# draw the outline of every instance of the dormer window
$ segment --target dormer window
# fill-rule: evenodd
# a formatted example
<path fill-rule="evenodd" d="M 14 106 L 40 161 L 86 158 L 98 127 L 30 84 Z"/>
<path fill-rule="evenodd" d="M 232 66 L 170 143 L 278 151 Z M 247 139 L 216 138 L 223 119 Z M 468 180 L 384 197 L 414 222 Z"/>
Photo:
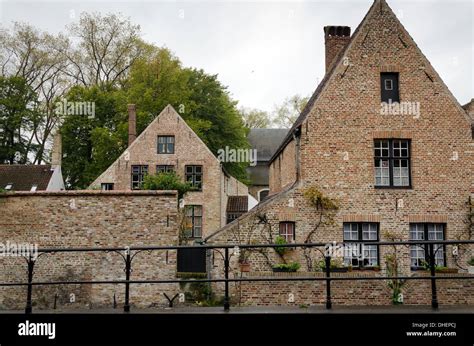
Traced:
<path fill-rule="evenodd" d="M 399 73 L 381 73 L 381 101 L 387 103 L 400 102 L 399 91 Z"/>
<path fill-rule="evenodd" d="M 8 191 L 12 190 L 13 184 L 14 183 L 8 183 L 5 187 L 4 189 Z"/>
<path fill-rule="evenodd" d="M 37 189 L 37 185 L 35 184 L 33 185 L 32 186 L 30 191 L 32 192 L 35 192 Z"/>

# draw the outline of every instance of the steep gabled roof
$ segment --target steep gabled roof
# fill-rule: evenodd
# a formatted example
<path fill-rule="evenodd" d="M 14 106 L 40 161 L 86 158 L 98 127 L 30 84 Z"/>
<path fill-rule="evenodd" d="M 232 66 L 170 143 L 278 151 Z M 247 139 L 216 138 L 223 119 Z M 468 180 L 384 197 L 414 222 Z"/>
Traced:
<path fill-rule="evenodd" d="M 248 196 L 229 196 L 228 199 L 226 210 L 227 213 L 243 213 L 248 211 Z"/>
<path fill-rule="evenodd" d="M 334 78 L 335 72 L 343 62 L 343 58 L 351 48 L 356 39 L 360 34 L 362 28 L 366 25 L 376 10 L 385 8 L 392 14 L 396 21 L 407 37 L 425 61 L 428 68 L 434 75 L 435 79 L 439 81 L 441 85 L 446 91 L 448 95 L 458 107 L 461 112 L 465 115 L 466 120 L 470 121 L 469 117 L 438 74 L 424 54 L 419 48 L 416 43 L 395 15 L 385 0 L 375 0 L 365 16 L 354 32 L 345 48 L 341 50 L 330 70 L 329 70 L 312 95 L 307 104 L 295 122 L 280 146 L 270 160 L 270 164 L 276 158 L 291 140 L 296 131 L 297 131 L 307 118 L 310 111 L 314 107 L 318 100 L 320 95 L 324 92 L 326 85 Z"/>
<path fill-rule="evenodd" d="M 50 165 L 0 165 L 0 188 L 5 189 L 7 184 L 12 184 L 11 191 L 30 191 L 35 184 L 37 191 L 46 190 L 53 174 L 54 170 L 52 170 Z"/>
<path fill-rule="evenodd" d="M 247 137 L 248 140 L 252 148 L 257 150 L 257 161 L 266 161 L 270 160 L 273 155 L 280 145 L 282 141 L 286 136 L 288 132 L 288 129 L 270 128 L 254 128 L 256 129 L 251 129 Z"/>
<path fill-rule="evenodd" d="M 462 107 L 467 113 L 471 119 L 472 122 L 474 122 L 474 100 L 473 98 L 470 102 L 462 106 Z"/>

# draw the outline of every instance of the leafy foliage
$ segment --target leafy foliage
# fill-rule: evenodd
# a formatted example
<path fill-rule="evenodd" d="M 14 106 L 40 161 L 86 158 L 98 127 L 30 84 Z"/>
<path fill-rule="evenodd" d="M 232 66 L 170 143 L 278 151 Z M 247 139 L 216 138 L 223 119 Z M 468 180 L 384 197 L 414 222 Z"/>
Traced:
<path fill-rule="evenodd" d="M 293 263 L 285 263 L 274 265 L 272 268 L 285 270 L 291 272 L 295 272 L 299 270 L 301 266 L 300 264 L 296 262 L 291 262 Z"/>
<path fill-rule="evenodd" d="M 38 102 L 37 95 L 23 77 L 4 77 L 0 76 L 0 163 L 18 163 L 25 164 L 28 160 L 28 154 L 33 146 L 31 133 L 38 122 L 38 115 L 36 108 Z"/>
<path fill-rule="evenodd" d="M 307 103 L 309 99 L 308 97 L 302 97 L 298 94 L 286 99 L 285 99 L 283 103 L 275 107 L 274 114 L 274 123 L 277 127 L 286 128 L 291 128 L 293 124 L 303 110 Z"/>
<path fill-rule="evenodd" d="M 178 191 L 178 198 L 181 199 L 185 193 L 194 189 L 192 185 L 187 182 L 182 182 L 179 176 L 177 176 L 175 172 L 165 172 L 154 175 L 149 175 L 145 176 L 143 184 L 141 189 L 150 190 L 174 190 Z"/>
<path fill-rule="evenodd" d="M 31 156 L 31 162 L 40 163 L 48 157 L 46 148 L 53 132 L 61 125 L 64 158 L 63 169 L 68 188 L 78 189 L 86 187 L 121 154 L 127 145 L 127 103 L 134 103 L 137 107 L 137 133 L 141 133 L 161 111 L 166 105 L 171 104 L 211 150 L 214 154 L 228 146 L 235 149 L 248 148 L 247 131 L 234 101 L 215 75 L 206 74 L 203 70 L 183 67 L 180 60 L 167 49 L 148 44 L 141 39 L 140 27 L 121 15 L 90 13 L 82 13 L 78 22 L 67 27 L 65 31 L 68 35 L 61 33 L 55 36 L 42 32 L 27 24 L 15 24 L 12 30 L 0 30 L 0 89 L 2 101 L 0 152 L 0 161 L 26 163 Z M 95 118 L 86 115 L 58 114 L 55 110 L 55 104 L 63 98 L 69 102 L 95 102 Z M 223 163 L 228 172 L 245 182 L 247 163 Z M 76 38 L 73 42 L 67 36 Z"/>
<path fill-rule="evenodd" d="M 250 129 L 255 128 L 266 128 L 270 127 L 272 122 L 270 117 L 267 112 L 256 109 L 249 109 L 241 108 L 239 111 L 246 127 Z"/>
<path fill-rule="evenodd" d="M 275 251 L 281 256 L 283 256 L 287 253 L 288 249 L 287 247 L 274 247 Z M 287 243 L 287 242 L 284 237 L 280 236 L 277 236 L 274 243 L 280 245 L 286 245 Z"/>

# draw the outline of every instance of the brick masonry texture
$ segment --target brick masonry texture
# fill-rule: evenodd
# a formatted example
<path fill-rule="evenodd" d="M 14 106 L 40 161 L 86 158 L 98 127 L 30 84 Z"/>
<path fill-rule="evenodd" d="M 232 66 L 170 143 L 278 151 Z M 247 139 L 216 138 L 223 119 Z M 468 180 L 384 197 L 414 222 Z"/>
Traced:
<path fill-rule="evenodd" d="M 171 191 L 138 191 L 130 192 L 106 191 L 69 191 L 59 192 L 13 193 L 0 196 L 1 217 L 0 222 L 0 236 L 1 242 L 38 244 L 39 247 L 64 247 L 68 248 L 87 247 L 112 247 L 166 245 L 178 245 L 177 218 L 177 195 Z M 69 253 L 45 254 L 38 258 L 35 268 L 34 281 L 85 280 L 125 280 L 123 259 L 116 253 L 92 253 Z M 62 286 L 34 286 L 33 291 L 34 308 L 52 308 L 55 293 L 59 295 L 58 307 L 79 308 L 112 307 L 114 292 L 118 303 L 123 305 L 124 285 L 64 285 Z M 167 255 L 165 251 L 144 252 L 137 255 L 133 261 L 132 279 L 171 279 L 176 277 L 176 252 L 170 250 Z M 163 291 L 172 296 L 180 290 L 177 284 L 167 284 L 165 285 L 131 285 L 131 304 L 143 307 L 166 304 Z M 25 282 L 27 278 L 26 273 L 26 263 L 23 258 L 0 256 L 0 282 Z M 0 288 L 0 308 L 23 309 L 26 301 L 26 287 Z M 69 303 L 70 293 L 75 293 L 76 303 Z"/>
<path fill-rule="evenodd" d="M 274 158 L 270 168 L 270 198 L 253 210 L 209 237 L 208 242 L 219 243 L 244 241 L 249 242 L 269 242 L 269 234 L 275 239 L 280 221 L 294 221 L 296 226 L 296 242 L 301 243 L 317 223 L 318 215 L 302 195 L 309 186 L 315 186 L 325 195 L 338 201 L 339 209 L 335 217 L 335 223 L 319 228 L 313 240 L 319 242 L 343 242 L 343 222 L 379 222 L 379 240 L 389 240 L 385 237 L 387 230 L 399 239 L 408 241 L 410 222 L 441 222 L 446 224 L 445 239 L 471 239 L 473 226 L 468 223 L 469 208 L 468 201 L 474 190 L 474 146 L 469 119 L 385 1 L 376 0 L 353 37 L 341 58 L 327 77 L 327 81 L 293 137 Z M 374 138 L 407 138 L 411 140 L 411 169 L 412 189 L 379 189 L 374 187 Z M 420 117 L 409 115 L 381 115 L 380 72 L 399 72 L 400 101 L 420 102 Z M 360 283 L 337 283 L 341 294 L 349 297 L 347 304 L 373 301 L 377 303 L 387 303 L 386 289 L 373 282 Z M 464 304 L 473 300 L 472 280 L 462 283 L 452 281 L 439 282 L 445 302 Z M 430 296 L 429 282 L 416 282 L 408 284 L 404 290 L 406 303 L 428 302 Z M 460 246 L 460 256 L 456 262 L 452 255 L 452 246 L 446 246 L 446 265 L 452 268 L 467 267 L 467 259 L 474 255 L 470 246 Z M 246 295 L 245 303 L 257 304 L 260 297 L 270 304 L 271 299 L 263 297 L 273 291 L 262 284 L 248 284 L 256 290 L 254 299 Z M 414 275 L 419 273 L 410 270 L 409 248 L 399 247 L 401 274 Z M 270 270 L 263 255 L 256 253 L 250 257 L 252 271 L 261 272 Z M 301 250 L 292 250 L 287 256 L 287 261 L 298 261 L 305 271 L 305 261 Z M 258 221 L 257 215 L 265 215 L 271 228 L 270 233 L 255 225 Z M 385 257 L 391 250 L 385 247 L 379 247 L 379 263 L 385 273 Z M 366 299 L 348 293 L 353 287 L 366 295 Z M 304 291 L 309 292 L 315 284 L 296 284 Z M 269 254 L 272 263 L 280 263 L 281 259 L 273 252 Z M 285 292 L 285 284 L 268 284 Z M 314 250 L 312 254 L 315 261 L 323 258 Z M 222 271 L 219 264 L 215 269 L 215 275 Z M 381 296 L 375 299 L 369 298 L 374 294 Z"/>
<path fill-rule="evenodd" d="M 226 208 L 228 195 L 248 195 L 248 187 L 234 178 L 224 173 L 218 160 L 175 110 L 169 104 L 113 164 L 90 185 L 95 188 L 100 187 L 101 183 L 114 183 L 115 190 L 131 190 L 131 165 L 148 165 L 149 173 L 156 174 L 156 165 L 173 165 L 178 175 L 184 178 L 185 165 L 203 165 L 203 178 L 202 191 L 189 192 L 185 197 L 184 205 L 203 205 L 203 236 L 210 234 L 226 224 Z M 157 135 L 175 135 L 175 154 L 157 154 Z"/>

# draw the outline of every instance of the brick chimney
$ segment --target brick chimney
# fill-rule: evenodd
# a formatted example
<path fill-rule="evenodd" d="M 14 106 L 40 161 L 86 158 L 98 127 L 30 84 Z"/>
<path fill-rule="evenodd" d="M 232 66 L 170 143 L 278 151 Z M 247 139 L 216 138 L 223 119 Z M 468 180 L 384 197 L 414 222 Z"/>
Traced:
<path fill-rule="evenodd" d="M 350 40 L 351 28 L 347 26 L 324 26 L 325 40 L 325 48 L 326 54 L 325 58 L 326 62 L 326 73 L 330 70 L 336 59 L 341 51 L 346 47 Z"/>
<path fill-rule="evenodd" d="M 135 104 L 129 104 L 128 107 L 129 124 L 128 133 L 128 145 L 129 147 L 136 138 L 136 108 Z"/>
<path fill-rule="evenodd" d="M 57 167 L 60 167 L 62 163 L 62 138 L 60 133 L 58 129 L 53 138 L 53 143 L 51 153 L 51 168 L 53 169 Z"/>

